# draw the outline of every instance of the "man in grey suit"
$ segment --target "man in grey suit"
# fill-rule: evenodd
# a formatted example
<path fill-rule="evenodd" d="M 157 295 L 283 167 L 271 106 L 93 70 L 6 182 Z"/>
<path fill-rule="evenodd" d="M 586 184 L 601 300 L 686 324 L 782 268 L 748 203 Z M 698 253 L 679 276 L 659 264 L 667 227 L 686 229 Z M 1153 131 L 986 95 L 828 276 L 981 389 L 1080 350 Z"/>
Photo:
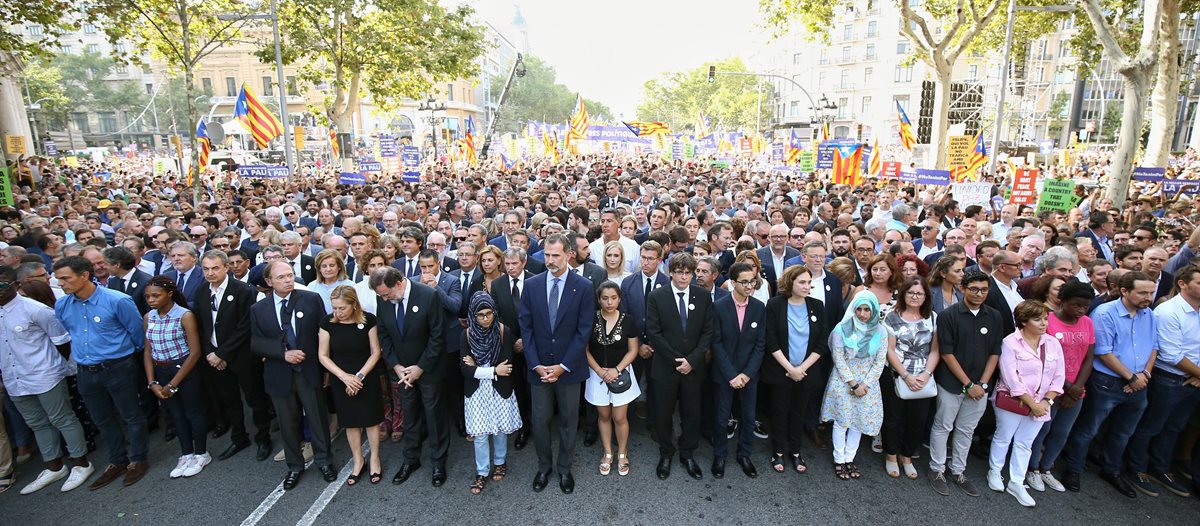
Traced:
<path fill-rule="evenodd" d="M 453 363 L 458 360 L 461 336 L 465 327 L 458 320 L 462 305 L 466 300 L 462 294 L 462 289 L 458 279 L 449 273 L 442 271 L 441 257 L 435 250 L 425 249 L 418 253 L 418 261 L 419 275 L 415 280 L 422 284 L 431 288 L 436 292 L 442 309 L 446 359 Z M 437 380 L 442 384 L 444 396 L 449 400 L 463 400 L 463 381 L 457 374 L 458 368 L 450 368 L 445 377 Z M 465 436 L 464 407 L 462 403 L 454 403 L 449 405 L 452 409 L 455 423 L 460 435 Z"/>

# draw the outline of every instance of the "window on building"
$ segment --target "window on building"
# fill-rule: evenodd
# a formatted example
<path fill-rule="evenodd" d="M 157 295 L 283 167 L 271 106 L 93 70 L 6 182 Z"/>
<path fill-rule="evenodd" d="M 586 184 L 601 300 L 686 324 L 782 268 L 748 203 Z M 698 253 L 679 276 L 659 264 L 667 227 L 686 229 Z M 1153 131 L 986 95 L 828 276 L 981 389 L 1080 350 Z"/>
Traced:
<path fill-rule="evenodd" d="M 849 75 L 850 71 L 847 69 L 842 69 L 840 76 L 840 84 L 839 86 L 843 89 L 848 89 L 850 86 L 849 79 Z"/>
<path fill-rule="evenodd" d="M 227 96 L 234 97 L 238 95 L 238 91 L 236 83 L 236 79 L 233 77 L 226 77 L 225 80 L 226 86 Z"/>
<path fill-rule="evenodd" d="M 878 26 L 876 21 L 869 21 L 867 27 L 867 38 L 875 38 L 878 34 Z"/>
<path fill-rule="evenodd" d="M 273 84 L 270 76 L 262 76 L 262 95 L 268 97 L 273 96 Z"/>
<path fill-rule="evenodd" d="M 828 48 L 824 48 L 820 50 L 819 61 L 819 65 L 827 65 L 829 60 L 828 57 Z"/>
<path fill-rule="evenodd" d="M 793 65 L 799 65 L 801 61 L 802 57 L 802 53 L 795 53 L 792 58 L 793 62 Z"/>
<path fill-rule="evenodd" d="M 90 126 L 87 113 L 77 112 L 71 114 L 71 119 L 76 129 L 82 133 L 90 133 Z"/>
<path fill-rule="evenodd" d="M 872 101 L 872 96 L 865 96 L 861 98 L 860 110 L 860 114 L 864 115 L 869 114 Z"/>
<path fill-rule="evenodd" d="M 37 24 L 27 25 L 27 30 L 30 36 L 40 36 L 43 34 L 44 30 L 42 26 Z"/>
<path fill-rule="evenodd" d="M 791 101 L 789 104 L 788 111 L 787 113 L 788 117 L 798 117 L 799 113 L 800 106 L 798 101 Z"/>
<path fill-rule="evenodd" d="M 60 48 L 60 54 L 72 54 L 73 52 L 73 47 L 69 45 L 60 45 L 59 50 Z"/>
<path fill-rule="evenodd" d="M 894 82 L 912 82 L 912 66 L 896 65 L 894 73 Z"/>
<path fill-rule="evenodd" d="M 86 49 L 87 53 L 93 54 L 97 54 L 100 52 L 100 48 L 98 44 L 87 44 Z"/>
<path fill-rule="evenodd" d="M 116 65 L 115 64 L 114 69 L 115 73 L 120 74 L 124 74 L 128 73 L 128 65 L 120 63 Z"/>
<path fill-rule="evenodd" d="M 869 60 L 876 58 L 876 47 L 874 43 L 866 45 L 865 54 L 865 58 Z"/>
<path fill-rule="evenodd" d="M 202 85 L 202 91 L 206 94 L 210 96 L 214 93 L 212 79 L 207 77 L 201 79 Z"/>
<path fill-rule="evenodd" d="M 818 89 L 824 88 L 827 77 L 827 71 L 822 71 L 818 73 Z"/>
<path fill-rule="evenodd" d="M 151 83 L 145 83 L 144 85 L 147 95 L 152 95 L 154 90 L 154 85 Z"/>
<path fill-rule="evenodd" d="M 873 73 L 873 67 L 868 67 L 864 69 L 863 81 L 864 85 L 870 85 L 872 79 Z"/>
<path fill-rule="evenodd" d="M 116 113 L 112 112 L 100 112 L 98 115 L 100 133 L 114 133 L 118 130 Z"/>
<path fill-rule="evenodd" d="M 115 52 L 119 54 L 125 54 L 127 51 L 127 45 L 122 42 L 118 42 L 115 46 Z"/>
<path fill-rule="evenodd" d="M 448 101 L 454 101 L 454 85 L 452 84 L 447 84 L 446 90 L 447 96 Z"/>
<path fill-rule="evenodd" d="M 847 63 L 851 61 L 851 46 L 843 46 L 841 56 L 841 60 L 843 63 Z"/>
<path fill-rule="evenodd" d="M 893 97 L 893 106 L 899 105 L 901 107 L 907 112 L 912 111 L 909 105 L 910 99 L 910 95 L 898 95 Z"/>
<path fill-rule="evenodd" d="M 838 107 L 837 111 L 839 119 L 843 119 L 848 118 L 849 110 L 849 99 L 845 97 L 839 98 L 837 103 Z"/>
<path fill-rule="evenodd" d="M 968 66 L 968 72 L 967 76 L 969 81 L 976 81 L 978 78 L 978 65 L 973 64 Z"/>
<path fill-rule="evenodd" d="M 853 40 L 853 24 L 845 24 L 843 31 L 843 40 Z"/>
<path fill-rule="evenodd" d="M 85 34 L 93 34 L 97 32 L 96 25 L 89 23 L 83 25 L 83 30 Z"/>
<path fill-rule="evenodd" d="M 906 40 L 902 39 L 897 41 L 897 45 L 896 52 L 899 55 L 904 55 L 908 53 L 908 43 Z"/>

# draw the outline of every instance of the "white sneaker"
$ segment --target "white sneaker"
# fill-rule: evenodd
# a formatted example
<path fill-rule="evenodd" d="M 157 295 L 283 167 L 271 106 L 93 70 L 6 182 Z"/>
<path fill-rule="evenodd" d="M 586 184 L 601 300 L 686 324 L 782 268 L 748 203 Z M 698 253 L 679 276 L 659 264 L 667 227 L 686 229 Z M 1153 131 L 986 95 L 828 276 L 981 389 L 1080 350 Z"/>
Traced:
<path fill-rule="evenodd" d="M 1024 486 L 1020 481 L 1013 481 L 1008 484 L 1006 489 L 1007 493 L 1013 495 L 1022 506 L 1029 507 L 1033 507 L 1036 505 L 1036 501 L 1029 495 Z"/>
<path fill-rule="evenodd" d="M 190 462 L 181 473 L 185 477 L 192 477 L 201 472 L 203 468 L 211 462 L 211 456 L 207 453 L 200 455 L 193 455 Z"/>
<path fill-rule="evenodd" d="M 191 462 L 193 455 L 185 455 L 181 456 L 175 468 L 170 473 L 170 478 L 174 479 L 182 477 L 185 470 Z"/>
<path fill-rule="evenodd" d="M 1029 488 L 1039 492 L 1045 492 L 1045 486 L 1040 472 L 1031 471 L 1027 473 L 1026 482 Z"/>
<path fill-rule="evenodd" d="M 71 468 L 70 476 L 62 487 L 60 492 L 68 492 L 80 486 L 94 473 L 94 465 L 90 463 L 86 466 L 76 466 Z"/>
<path fill-rule="evenodd" d="M 20 495 L 27 495 L 40 490 L 55 482 L 68 476 L 69 470 L 64 466 L 57 471 L 53 471 L 48 469 L 43 469 L 36 479 L 20 491 Z"/>
<path fill-rule="evenodd" d="M 1056 479 L 1050 471 L 1041 472 L 1041 478 L 1045 486 L 1057 492 L 1065 492 L 1066 488 L 1061 482 Z"/>
<path fill-rule="evenodd" d="M 989 469 L 987 473 L 987 481 L 990 489 L 997 492 L 1003 492 L 1005 488 L 1002 476 L 1000 472 Z"/>

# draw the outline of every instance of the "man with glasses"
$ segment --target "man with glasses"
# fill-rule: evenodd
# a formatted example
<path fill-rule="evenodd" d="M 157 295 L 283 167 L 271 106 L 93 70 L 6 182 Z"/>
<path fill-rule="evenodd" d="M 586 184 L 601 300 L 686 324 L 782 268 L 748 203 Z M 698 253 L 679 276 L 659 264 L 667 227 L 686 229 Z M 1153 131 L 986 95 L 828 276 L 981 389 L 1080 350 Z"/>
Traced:
<path fill-rule="evenodd" d="M 202 252 L 211 248 L 208 244 L 208 231 L 206 227 L 202 226 L 196 226 L 189 229 L 189 236 L 192 243 L 196 248 L 198 252 Z"/>
<path fill-rule="evenodd" d="M 775 295 L 778 276 L 781 276 L 786 267 L 785 262 L 800 255 L 800 251 L 787 245 L 789 229 L 784 223 L 770 227 L 768 236 L 769 245 L 757 250 L 757 255 L 762 264 L 762 276 L 765 280 L 770 294 Z"/>
<path fill-rule="evenodd" d="M 913 241 L 914 248 L 917 252 L 917 257 L 923 260 L 929 256 L 939 252 L 944 248 L 942 242 L 938 237 L 940 226 L 940 222 L 935 218 L 930 217 L 921 223 L 921 238 Z"/>
<path fill-rule="evenodd" d="M 1153 228 L 1144 225 L 1139 227 L 1133 232 L 1132 236 L 1133 244 L 1142 250 L 1145 251 L 1156 244 L 1158 237 Z"/>
<path fill-rule="evenodd" d="M 992 261 L 993 271 L 990 276 L 989 291 L 984 302 L 993 309 L 1002 314 L 1001 318 L 1004 322 L 1005 335 L 1015 331 L 1015 322 L 1012 313 L 1015 309 L 1024 299 L 1019 292 L 1017 281 L 1020 275 L 1020 260 L 1018 256 L 1008 250 L 1003 250 L 996 253 Z"/>
<path fill-rule="evenodd" d="M 217 250 L 223 252 L 227 252 L 232 248 L 232 244 L 229 238 L 222 233 L 216 235 L 210 239 L 210 245 L 212 250 Z"/>
<path fill-rule="evenodd" d="M 798 250 L 802 248 L 804 244 L 804 236 L 806 232 L 804 228 L 798 226 L 790 229 L 788 235 L 788 246 L 793 249 Z"/>
<path fill-rule="evenodd" d="M 197 248 L 191 243 L 184 241 L 178 241 L 170 245 L 169 253 L 173 267 L 162 274 L 174 281 L 187 300 L 189 305 L 193 305 L 196 293 L 204 281 L 202 274 L 196 267 L 198 256 Z"/>
<path fill-rule="evenodd" d="M 948 466 L 951 480 L 967 495 L 977 498 L 981 493 L 966 476 L 965 470 L 975 428 L 986 409 L 989 386 L 998 364 L 1002 340 L 1010 331 L 1004 331 L 1003 314 L 984 304 L 991 288 L 989 277 L 981 272 L 973 272 L 963 277 L 963 301 L 946 308 L 937 318 L 937 337 L 943 365 L 935 370 L 937 389 L 937 407 L 930 436 L 930 470 L 927 477 L 933 489 L 944 497 L 950 495 L 945 473 Z M 947 467 L 948 442 L 952 439 L 951 461 Z"/>
<path fill-rule="evenodd" d="M 742 420 L 749 422 L 755 421 L 758 375 L 765 347 L 765 304 L 751 296 L 760 281 L 748 263 L 734 263 L 730 270 L 730 278 L 734 284 L 734 291 L 714 304 L 715 317 L 714 334 L 712 342 L 712 380 L 716 429 L 712 429 L 714 458 L 711 470 L 715 478 L 723 478 L 728 450 L 726 428 L 732 414 L 732 406 L 736 393 Z M 754 427 L 747 425 L 741 427 L 737 444 L 736 459 L 747 477 L 756 478 L 758 473 L 750 458 L 753 451 Z"/>

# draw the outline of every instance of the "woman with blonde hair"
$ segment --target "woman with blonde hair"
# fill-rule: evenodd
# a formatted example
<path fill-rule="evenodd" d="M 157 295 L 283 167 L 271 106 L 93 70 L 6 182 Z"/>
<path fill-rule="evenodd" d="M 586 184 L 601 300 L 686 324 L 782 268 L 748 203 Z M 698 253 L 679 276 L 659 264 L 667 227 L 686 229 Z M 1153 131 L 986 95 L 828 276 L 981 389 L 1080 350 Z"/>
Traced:
<path fill-rule="evenodd" d="M 761 276 L 762 268 L 761 262 L 755 251 L 751 250 L 743 250 L 736 255 L 734 263 L 744 262 L 751 265 L 754 269 L 755 278 L 757 283 L 751 296 L 761 301 L 765 304 L 770 298 L 770 292 L 765 285 Z M 732 293 L 734 284 L 731 280 L 727 280 L 722 286 Z"/>
<path fill-rule="evenodd" d="M 478 254 L 479 266 L 482 273 L 484 287 L 489 293 L 491 292 L 490 285 L 495 279 L 504 274 L 504 256 L 502 251 L 498 247 L 489 244 L 481 248 Z M 469 301 L 469 298 L 463 298 L 463 301 Z"/>
<path fill-rule="evenodd" d="M 376 247 L 381 250 L 390 261 L 395 261 L 401 252 L 399 239 L 391 235 L 384 235 L 379 238 L 377 246 Z"/>
<path fill-rule="evenodd" d="M 619 240 L 615 240 L 609 242 L 604 245 L 604 259 L 603 257 L 604 268 L 610 281 L 620 284 L 624 278 L 632 274 L 625 269 L 624 260 L 625 256 L 623 247 Z"/>

